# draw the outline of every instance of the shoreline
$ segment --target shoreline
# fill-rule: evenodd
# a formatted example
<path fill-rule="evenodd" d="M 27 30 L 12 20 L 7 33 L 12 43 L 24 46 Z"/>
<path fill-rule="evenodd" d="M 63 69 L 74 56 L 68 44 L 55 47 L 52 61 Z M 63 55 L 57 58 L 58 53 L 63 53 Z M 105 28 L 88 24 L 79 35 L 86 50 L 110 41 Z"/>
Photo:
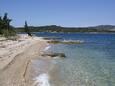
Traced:
<path fill-rule="evenodd" d="M 5 47 L 1 48 L 0 46 L 0 51 L 3 51 L 0 54 L 0 75 L 1 73 L 0 78 L 0 86 L 32 86 L 32 85 L 34 81 L 32 79 L 32 73 L 31 64 L 33 59 L 39 58 L 40 55 L 44 49 L 48 44 L 45 40 L 39 37 L 31 37 L 33 38 L 29 37 L 25 36 L 25 37 L 22 37 L 16 41 L 9 41 L 12 43 L 7 44 L 8 42 L 6 43 Z M 3 45 L 5 45 L 1 43 L 1 47 Z M 24 36 L 25 35 L 22 35 L 20 36 Z"/>

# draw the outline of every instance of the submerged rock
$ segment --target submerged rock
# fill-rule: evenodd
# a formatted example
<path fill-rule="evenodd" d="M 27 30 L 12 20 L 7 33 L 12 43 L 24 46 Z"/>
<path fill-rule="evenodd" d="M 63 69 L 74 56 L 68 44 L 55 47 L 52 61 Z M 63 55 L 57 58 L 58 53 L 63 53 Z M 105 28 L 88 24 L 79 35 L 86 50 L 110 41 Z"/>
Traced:
<path fill-rule="evenodd" d="M 63 53 L 45 53 L 40 56 L 48 56 L 53 58 L 56 57 L 65 58 L 67 56 Z"/>
<path fill-rule="evenodd" d="M 74 40 L 70 41 L 66 41 L 54 40 L 50 40 L 52 41 L 48 41 L 48 43 L 55 44 L 81 44 L 85 42 L 81 40 L 72 41 Z"/>
<path fill-rule="evenodd" d="M 43 39 L 48 40 L 62 40 L 62 38 L 58 37 L 43 37 Z"/>

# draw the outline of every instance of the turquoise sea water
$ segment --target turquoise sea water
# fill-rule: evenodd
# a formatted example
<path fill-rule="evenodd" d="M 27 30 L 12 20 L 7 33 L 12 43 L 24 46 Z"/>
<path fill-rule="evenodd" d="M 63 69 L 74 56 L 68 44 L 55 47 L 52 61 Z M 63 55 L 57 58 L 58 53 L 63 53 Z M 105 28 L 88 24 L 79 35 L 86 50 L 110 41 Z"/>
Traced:
<path fill-rule="evenodd" d="M 52 36 L 61 37 L 65 40 L 83 40 L 86 42 L 82 44 L 61 44 L 52 45 L 54 44 L 49 45 L 52 47 L 48 50 L 54 52 L 58 52 L 65 53 L 65 55 L 68 56 L 64 59 L 58 59 L 52 60 L 55 64 L 56 62 L 56 66 L 54 69 L 54 76 L 52 76 L 52 80 L 51 82 L 52 86 L 115 86 L 115 34 L 97 34 L 79 33 L 74 33 L 69 34 L 63 33 L 35 33 L 38 35 L 43 37 Z M 57 77 L 58 79 L 55 78 Z"/>

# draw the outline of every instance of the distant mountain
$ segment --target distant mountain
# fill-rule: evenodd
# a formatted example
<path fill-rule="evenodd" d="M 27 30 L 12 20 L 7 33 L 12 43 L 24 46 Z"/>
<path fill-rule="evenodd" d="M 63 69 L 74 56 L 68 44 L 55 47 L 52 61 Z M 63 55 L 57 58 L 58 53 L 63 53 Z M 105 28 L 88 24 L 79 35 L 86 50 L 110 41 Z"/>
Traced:
<path fill-rule="evenodd" d="M 29 27 L 31 32 L 115 32 L 115 26 L 113 25 L 102 25 L 91 27 L 63 27 L 54 25 L 50 25 L 48 26 L 31 26 Z M 20 32 L 24 32 L 24 27 L 20 27 L 18 28 L 15 29 Z"/>
<path fill-rule="evenodd" d="M 97 25 L 99 26 L 91 27 L 92 28 L 99 30 L 110 30 L 115 29 L 115 26 L 113 25 Z"/>

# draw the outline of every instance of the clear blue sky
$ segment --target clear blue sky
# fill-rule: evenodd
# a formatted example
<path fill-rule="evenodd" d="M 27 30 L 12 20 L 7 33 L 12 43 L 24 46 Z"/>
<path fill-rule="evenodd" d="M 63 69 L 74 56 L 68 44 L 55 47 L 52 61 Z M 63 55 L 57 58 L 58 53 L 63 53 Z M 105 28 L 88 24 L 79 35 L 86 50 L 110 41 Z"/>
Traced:
<path fill-rule="evenodd" d="M 86 26 L 104 25 L 107 24 L 115 25 L 115 0 L 0 0 L 0 15 L 3 15 L 6 11 L 9 15 L 9 17 L 13 19 L 12 24 L 12 25 L 17 26 L 22 26 L 24 25 L 24 21 L 27 20 L 29 25 L 39 26 L 48 25 L 56 25 L 73 27 Z"/>

